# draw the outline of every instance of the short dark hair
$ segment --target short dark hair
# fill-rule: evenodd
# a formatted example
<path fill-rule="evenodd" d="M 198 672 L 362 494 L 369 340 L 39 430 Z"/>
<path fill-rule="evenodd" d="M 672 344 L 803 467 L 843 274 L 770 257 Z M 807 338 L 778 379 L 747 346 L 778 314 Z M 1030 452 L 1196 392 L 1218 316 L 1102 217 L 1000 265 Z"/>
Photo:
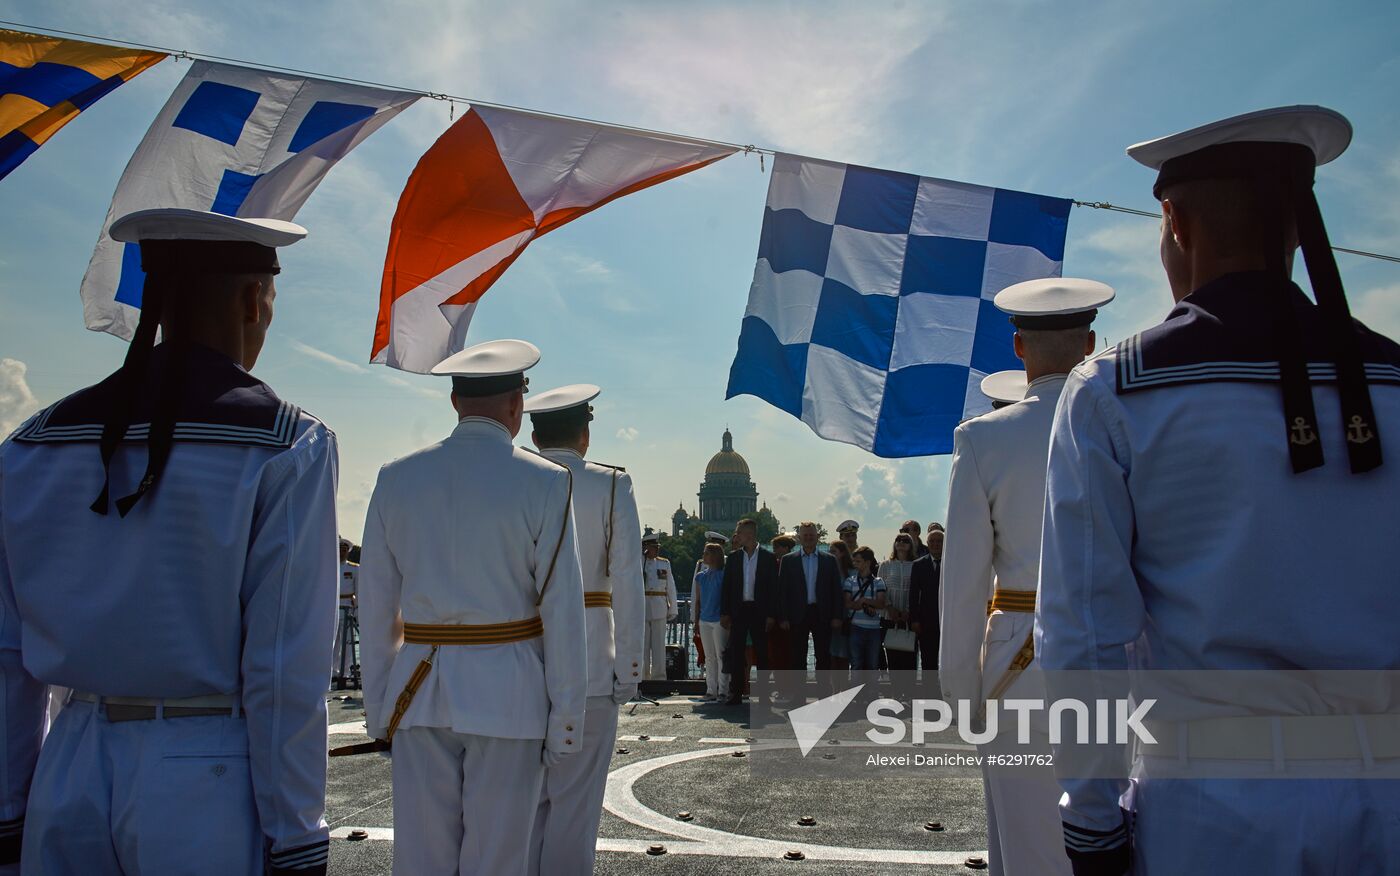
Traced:
<path fill-rule="evenodd" d="M 554 418 L 547 420 L 541 420 L 533 423 L 533 433 L 538 445 L 551 447 L 574 444 L 580 439 L 588 425 L 588 421 L 580 419 L 565 419 Z"/>
<path fill-rule="evenodd" d="M 756 520 L 752 518 L 743 518 L 737 522 L 736 529 L 750 528 L 756 531 L 758 525 Z"/>

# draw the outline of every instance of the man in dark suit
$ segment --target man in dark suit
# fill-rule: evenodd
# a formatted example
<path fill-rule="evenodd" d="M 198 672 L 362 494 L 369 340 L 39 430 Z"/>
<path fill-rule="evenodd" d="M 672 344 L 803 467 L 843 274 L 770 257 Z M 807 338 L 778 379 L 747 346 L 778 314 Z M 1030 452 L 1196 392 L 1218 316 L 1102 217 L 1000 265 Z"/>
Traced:
<path fill-rule="evenodd" d="M 779 624 L 789 632 L 790 648 L 789 668 L 805 674 L 809 635 L 813 643 L 816 669 L 820 672 L 831 669 L 830 642 L 834 621 L 839 629 L 844 605 L 842 595 L 840 570 L 834 556 L 817 551 L 819 538 L 816 523 L 805 521 L 799 525 L 797 532 L 800 549 L 781 558 L 779 574 L 780 592 Z"/>
<path fill-rule="evenodd" d="M 939 590 L 943 547 L 945 535 L 941 524 L 934 522 L 929 524 L 926 540 L 927 553 L 915 561 L 911 570 L 910 610 L 911 628 L 918 637 L 921 659 L 926 679 L 938 667 L 940 621 L 939 614 Z"/>
<path fill-rule="evenodd" d="M 722 585 L 721 624 L 729 633 L 730 704 L 739 704 L 748 674 L 746 651 L 747 639 L 752 638 L 757 668 L 762 672 L 768 669 L 767 632 L 775 626 L 778 613 L 778 563 L 772 552 L 759 547 L 756 521 L 745 518 L 737 524 L 733 541 L 737 549 L 730 553 L 726 560 Z"/>

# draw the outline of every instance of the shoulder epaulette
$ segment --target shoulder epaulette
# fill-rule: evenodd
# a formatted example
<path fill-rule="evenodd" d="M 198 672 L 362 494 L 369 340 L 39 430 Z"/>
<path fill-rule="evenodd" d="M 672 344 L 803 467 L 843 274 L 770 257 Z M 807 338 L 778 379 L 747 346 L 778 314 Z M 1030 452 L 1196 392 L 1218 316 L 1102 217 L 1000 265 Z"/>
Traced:
<path fill-rule="evenodd" d="M 612 465 L 591 460 L 586 460 L 595 465 L 625 473 L 627 468 L 620 466 Z"/>
<path fill-rule="evenodd" d="M 550 463 L 571 473 L 571 469 L 566 465 L 550 458 L 541 452 L 527 447 L 519 447 L 519 449 L 535 456 L 543 461 Z"/>

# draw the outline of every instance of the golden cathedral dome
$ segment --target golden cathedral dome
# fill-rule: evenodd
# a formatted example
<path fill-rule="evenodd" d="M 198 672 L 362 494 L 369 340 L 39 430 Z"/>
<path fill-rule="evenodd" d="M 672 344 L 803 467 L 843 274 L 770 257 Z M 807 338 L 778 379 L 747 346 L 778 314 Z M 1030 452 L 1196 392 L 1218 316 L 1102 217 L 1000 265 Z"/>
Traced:
<path fill-rule="evenodd" d="M 722 449 L 712 457 L 705 469 L 705 474 L 739 474 L 746 477 L 750 475 L 750 469 L 745 459 L 738 453 L 733 450 L 731 433 L 726 429 L 722 439 Z"/>

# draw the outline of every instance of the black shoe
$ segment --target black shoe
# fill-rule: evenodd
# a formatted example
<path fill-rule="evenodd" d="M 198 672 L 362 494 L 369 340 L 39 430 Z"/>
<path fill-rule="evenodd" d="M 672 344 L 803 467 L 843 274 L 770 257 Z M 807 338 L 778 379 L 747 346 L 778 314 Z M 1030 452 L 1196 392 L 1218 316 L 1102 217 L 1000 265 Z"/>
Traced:
<path fill-rule="evenodd" d="M 733 706 L 742 704 L 742 700 L 740 696 L 736 694 L 732 694 L 725 700 L 725 704 Z"/>

